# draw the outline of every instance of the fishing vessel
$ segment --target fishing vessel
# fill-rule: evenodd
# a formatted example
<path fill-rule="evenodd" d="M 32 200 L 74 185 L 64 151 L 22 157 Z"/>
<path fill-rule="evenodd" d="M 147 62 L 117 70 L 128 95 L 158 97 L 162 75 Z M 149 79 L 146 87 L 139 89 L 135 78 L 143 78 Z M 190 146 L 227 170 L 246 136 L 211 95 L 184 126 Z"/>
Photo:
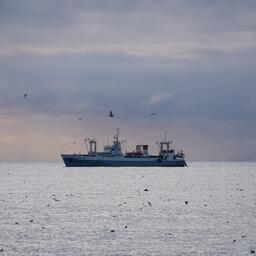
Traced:
<path fill-rule="evenodd" d="M 163 140 L 159 142 L 156 142 L 159 147 L 159 155 L 150 155 L 148 149 L 148 145 L 137 145 L 134 151 L 123 153 L 122 150 L 123 145 L 128 141 L 124 140 L 119 140 L 120 130 L 116 128 L 116 131 L 113 137 L 113 144 L 104 146 L 103 152 L 97 152 L 97 143 L 95 139 L 89 139 L 91 138 L 84 139 L 88 149 L 88 154 L 61 154 L 62 159 L 67 167 L 182 167 L 186 166 L 185 157 L 183 151 L 176 151 L 171 147 L 172 141 L 167 140 L 166 136 L 166 132 Z"/>

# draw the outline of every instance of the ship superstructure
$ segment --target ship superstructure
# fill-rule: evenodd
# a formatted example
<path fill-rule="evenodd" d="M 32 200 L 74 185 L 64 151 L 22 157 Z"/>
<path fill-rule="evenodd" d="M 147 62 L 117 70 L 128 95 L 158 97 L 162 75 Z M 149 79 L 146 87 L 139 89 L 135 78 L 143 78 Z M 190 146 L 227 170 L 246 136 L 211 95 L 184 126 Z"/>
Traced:
<path fill-rule="evenodd" d="M 88 138 L 85 140 L 88 150 L 88 154 L 61 154 L 61 155 L 66 166 L 69 167 L 87 166 L 118 167 L 132 166 L 137 167 L 149 167 L 153 166 L 166 167 L 181 167 L 186 166 L 185 157 L 183 151 L 176 152 L 171 146 L 172 141 L 167 141 L 165 132 L 164 140 L 156 143 L 159 147 L 159 155 L 150 155 L 148 149 L 148 145 L 137 145 L 134 151 L 123 153 L 122 150 L 122 146 L 126 144 L 126 140 L 119 141 L 120 130 L 117 128 L 113 138 L 113 144 L 104 146 L 103 152 L 97 152 L 97 143 L 95 139 Z M 89 143 L 89 149 L 88 146 L 88 141 Z"/>

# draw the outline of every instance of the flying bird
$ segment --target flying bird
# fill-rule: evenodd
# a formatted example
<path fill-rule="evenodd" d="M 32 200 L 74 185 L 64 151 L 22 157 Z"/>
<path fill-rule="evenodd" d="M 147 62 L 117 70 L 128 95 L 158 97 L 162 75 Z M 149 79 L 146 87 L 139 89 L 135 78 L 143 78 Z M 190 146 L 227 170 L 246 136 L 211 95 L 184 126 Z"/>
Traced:
<path fill-rule="evenodd" d="M 24 95 L 24 99 L 25 98 L 28 96 L 26 92 Z"/>
<path fill-rule="evenodd" d="M 158 114 L 154 112 L 152 112 L 151 114 L 150 112 L 150 116 L 156 116 Z"/>
<path fill-rule="evenodd" d="M 79 121 L 83 120 L 82 119 L 82 117 L 78 118 Z"/>
<path fill-rule="evenodd" d="M 113 111 L 110 111 L 109 116 L 109 117 L 113 118 L 114 116 L 115 115 L 111 112 Z"/>

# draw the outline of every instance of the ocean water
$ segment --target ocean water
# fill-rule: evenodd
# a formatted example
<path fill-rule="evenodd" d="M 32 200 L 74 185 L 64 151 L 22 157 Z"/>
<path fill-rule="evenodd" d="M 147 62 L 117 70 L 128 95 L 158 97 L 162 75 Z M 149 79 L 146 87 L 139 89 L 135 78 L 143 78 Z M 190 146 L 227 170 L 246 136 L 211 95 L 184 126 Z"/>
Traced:
<path fill-rule="evenodd" d="M 65 168 L 62 163 L 54 164 L 23 163 L 11 164 L 1 163 L 0 168 L 0 246 L 3 250 L 0 255 L 20 255 L 24 256 L 49 255 L 59 256 L 84 255 L 231 255 L 253 255 L 252 250 L 256 250 L 256 163 L 189 163 L 189 168 Z"/>

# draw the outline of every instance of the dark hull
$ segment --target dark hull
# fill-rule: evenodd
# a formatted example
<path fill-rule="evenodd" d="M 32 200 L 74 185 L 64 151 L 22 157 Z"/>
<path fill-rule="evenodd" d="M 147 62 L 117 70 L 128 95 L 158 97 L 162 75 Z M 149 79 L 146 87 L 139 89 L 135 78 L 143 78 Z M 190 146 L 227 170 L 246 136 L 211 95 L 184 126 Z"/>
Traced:
<path fill-rule="evenodd" d="M 182 167 L 186 166 L 186 163 L 184 159 L 166 160 L 158 160 L 157 158 L 153 158 L 152 160 L 143 161 L 143 159 L 139 161 L 134 160 L 120 160 L 116 159 L 110 160 L 96 160 L 80 159 L 77 157 L 72 156 L 74 155 L 62 155 L 63 160 L 67 168 L 68 167 Z"/>

